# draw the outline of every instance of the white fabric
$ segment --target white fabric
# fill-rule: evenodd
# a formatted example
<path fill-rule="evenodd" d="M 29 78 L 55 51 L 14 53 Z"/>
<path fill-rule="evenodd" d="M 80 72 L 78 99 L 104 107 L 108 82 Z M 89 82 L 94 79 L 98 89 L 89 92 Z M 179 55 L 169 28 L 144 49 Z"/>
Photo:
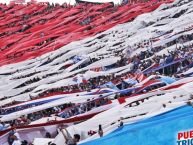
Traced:
<path fill-rule="evenodd" d="M 3 75 L 0 79 L 0 97 L 1 99 L 9 95 L 11 98 L 0 101 L 0 106 L 7 104 L 14 100 L 19 101 L 26 101 L 30 99 L 29 95 L 36 97 L 41 93 L 51 88 L 56 88 L 76 84 L 73 80 L 73 76 L 79 76 L 76 74 L 83 74 L 88 79 L 93 77 L 105 75 L 113 73 L 120 75 L 131 70 L 133 64 L 128 64 L 127 66 L 113 69 L 108 71 L 94 72 L 90 70 L 99 67 L 103 67 L 114 64 L 121 59 L 115 56 L 114 50 L 115 51 L 126 49 L 128 46 L 134 48 L 131 57 L 141 52 L 147 50 L 147 48 L 136 49 L 133 45 L 141 43 L 152 38 L 156 38 L 159 40 L 152 44 L 152 47 L 164 46 L 165 44 L 185 35 L 193 33 L 192 27 L 193 15 L 193 1 L 187 2 L 184 0 L 178 0 L 171 4 L 163 5 L 153 12 L 144 14 L 139 16 L 132 22 L 116 26 L 100 34 L 83 40 L 71 43 L 53 52 L 48 53 L 35 59 L 23 61 L 23 62 L 0 67 L 0 74 L 13 73 L 12 75 Z M 126 99 L 126 103 L 119 105 L 99 114 L 92 118 L 84 122 L 71 126 L 67 128 L 71 135 L 75 133 L 81 134 L 83 142 L 97 138 L 97 135 L 90 137 L 87 135 L 88 131 L 92 130 L 97 131 L 99 123 L 103 125 L 104 134 L 107 134 L 113 131 L 117 126 L 117 120 L 121 117 L 131 117 L 123 121 L 127 124 L 142 120 L 176 108 L 185 105 L 193 91 L 193 82 L 193 77 L 189 77 L 181 80 L 171 85 L 165 87 L 176 85 L 186 82 L 181 88 L 163 91 L 164 87 L 155 91 L 145 94 Z M 93 97 L 97 98 L 99 96 L 75 96 L 65 95 L 66 97 L 61 100 L 20 111 L 13 114 L 6 115 L 1 118 L 3 121 L 14 119 L 24 114 L 28 114 L 34 112 L 59 105 L 63 103 L 71 101 L 77 103 L 85 102 L 88 98 Z M 97 58 L 104 57 L 97 61 L 81 69 L 75 70 L 82 62 L 73 64 L 68 70 L 60 70 L 63 64 L 71 64 L 70 58 L 79 55 L 85 55 L 91 58 Z M 39 77 L 42 79 L 35 83 L 30 84 L 20 88 L 15 88 L 35 77 Z M 166 48 L 155 54 L 158 55 L 168 54 L 168 51 L 175 50 L 176 44 Z M 188 9 L 183 15 L 178 18 L 171 18 L 176 14 L 185 9 Z M 55 141 L 59 145 L 64 141 L 60 133 L 56 138 Z M 41 65 L 49 59 L 47 58 L 54 59 L 52 62 L 45 65 Z M 32 72 L 40 72 L 30 77 L 24 77 Z M 151 76 L 138 85 L 142 85 L 153 77 Z M 28 93 L 20 94 L 27 89 L 33 89 Z M 106 35 L 101 39 L 97 39 L 97 37 L 104 34 Z M 151 97 L 143 103 L 141 100 L 148 97 Z M 123 42 L 121 45 L 115 46 L 116 42 Z M 140 101 L 140 105 L 134 106 L 136 101 Z M 58 73 L 52 76 L 46 77 L 46 76 L 53 73 Z M 187 46 L 191 42 L 188 42 L 183 45 Z M 165 24 L 162 26 L 156 26 L 160 24 Z M 163 104 L 167 106 L 164 109 Z M 131 107 L 127 106 L 132 103 Z M 86 46 L 91 45 L 90 48 Z M 114 126 L 110 124 L 115 123 Z M 185 33 L 184 30 L 188 30 Z"/>
<path fill-rule="evenodd" d="M 16 136 L 18 140 L 21 140 L 20 136 L 17 131 L 16 133 L 15 131 L 14 136 Z"/>
<path fill-rule="evenodd" d="M 21 141 L 20 140 L 16 140 L 11 144 L 14 145 L 21 145 Z"/>
<path fill-rule="evenodd" d="M 35 138 L 33 142 L 34 145 L 48 145 L 48 143 L 53 141 L 55 139 L 42 138 Z"/>
<path fill-rule="evenodd" d="M 91 69 L 98 67 L 103 67 L 117 62 L 120 58 L 115 57 L 114 50 L 120 50 L 127 49 L 127 46 L 131 47 L 133 50 L 132 56 L 142 51 L 144 51 L 148 48 L 141 48 L 136 50 L 133 44 L 143 43 L 144 40 L 148 40 L 155 37 L 161 40 L 152 43 L 152 47 L 158 46 L 162 46 L 171 41 L 183 35 L 189 34 L 193 33 L 192 27 L 193 15 L 193 1 L 187 3 L 186 5 L 184 1 L 180 1 L 178 5 L 174 6 L 170 4 L 165 4 L 153 12 L 140 15 L 132 22 L 116 26 L 102 33 L 92 37 L 87 38 L 77 42 L 73 42 L 53 52 L 48 53 L 39 57 L 35 59 L 29 60 L 24 61 L 19 63 L 7 65 L 0 68 L 0 73 L 8 73 L 13 72 L 13 75 L 5 75 L 0 78 L 0 98 L 4 98 L 6 96 L 11 96 L 12 98 L 7 99 L 0 101 L 0 106 L 7 104 L 15 100 L 18 101 L 25 101 L 30 100 L 29 95 L 36 97 L 41 93 L 51 88 L 56 88 L 58 87 L 72 85 L 76 83 L 72 81 L 72 76 L 82 73 L 86 76 L 87 79 L 98 76 L 105 75 L 109 74 L 113 72 L 117 75 L 122 75 L 120 74 L 128 72 L 132 69 L 132 64 L 128 64 L 128 66 L 114 69 L 104 72 L 92 73 Z M 63 64 L 69 64 L 74 62 L 69 58 L 76 56 L 83 55 L 92 58 L 98 58 L 102 55 L 104 58 L 92 64 L 81 69 L 75 70 L 71 69 L 77 68 L 78 64 L 74 64 L 68 71 L 64 70 L 60 70 Z M 29 80 L 34 78 L 39 77 L 42 79 L 39 82 L 33 83 L 21 88 L 14 88 Z M 176 45 L 172 45 L 172 46 L 162 50 L 155 55 L 168 54 L 167 50 L 174 50 L 176 47 Z M 187 12 L 178 18 L 171 18 L 173 15 L 187 8 L 189 8 Z M 30 77 L 15 79 L 13 78 L 24 76 L 30 73 L 35 71 L 40 73 L 34 75 Z M 45 65 L 40 65 L 43 63 L 49 58 L 54 59 L 52 62 Z M 33 89 L 28 93 L 20 94 L 27 89 Z M 55 75 L 44 78 L 47 74 L 58 73 Z M 97 37 L 104 34 L 106 35 L 101 39 L 97 39 Z M 123 42 L 121 45 L 113 46 L 118 42 Z M 156 25 L 164 22 L 165 25 L 161 26 Z M 186 46 L 189 45 L 189 41 L 182 45 Z M 102 46 L 105 46 L 98 50 L 96 50 Z M 151 22 L 151 25 L 145 26 Z M 187 32 L 182 33 L 185 29 Z M 90 48 L 86 46 L 91 45 Z M 20 70 L 19 73 L 15 71 Z M 56 58 L 55 57 L 61 55 L 61 56 Z M 172 33 L 166 33 L 172 31 Z M 183 44 L 177 44 L 179 46 Z M 145 36 L 147 37 L 140 37 Z"/>
<path fill-rule="evenodd" d="M 37 124 L 46 123 L 50 121 L 56 121 L 54 120 L 59 121 L 63 120 L 65 119 L 55 116 L 51 117 L 45 117 L 35 121 L 31 122 L 30 125 Z"/>
<path fill-rule="evenodd" d="M 190 99 L 190 92 L 193 93 L 192 84 L 193 83 L 191 83 L 174 90 L 151 92 L 146 94 L 131 98 L 128 98 L 124 104 L 120 105 L 109 110 L 99 114 L 92 118 L 86 121 L 76 125 L 68 127 L 68 131 L 72 134 L 77 133 L 81 134 L 82 139 L 87 139 L 84 141 L 92 140 L 90 139 L 98 138 L 98 136 L 92 137 L 90 138 L 88 135 L 88 131 L 92 130 L 97 131 L 98 127 L 100 123 L 103 127 L 104 134 L 107 134 L 117 128 L 117 126 L 111 126 L 111 123 L 116 122 L 121 118 L 119 117 L 129 117 L 130 115 L 132 117 L 128 119 L 124 120 L 126 124 L 135 122 L 145 118 L 148 118 L 170 110 L 174 109 L 183 105 Z M 151 97 L 143 103 L 140 101 L 140 105 L 131 107 L 130 107 L 126 105 L 136 101 L 147 97 Z M 190 90 L 189 92 L 183 91 L 181 91 L 185 89 Z M 163 107 L 163 104 L 165 104 L 166 108 Z M 145 113 L 147 115 L 139 115 Z M 136 116 L 137 117 L 133 117 L 132 116 Z M 106 117 L 109 116 L 111 117 Z"/>

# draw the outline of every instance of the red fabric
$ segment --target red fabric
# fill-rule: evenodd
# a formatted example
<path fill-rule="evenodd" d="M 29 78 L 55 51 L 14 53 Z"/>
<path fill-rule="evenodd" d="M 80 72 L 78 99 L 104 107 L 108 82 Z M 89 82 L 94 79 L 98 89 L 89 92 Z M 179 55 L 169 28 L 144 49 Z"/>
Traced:
<path fill-rule="evenodd" d="M 122 104 L 126 102 L 125 98 L 121 97 L 123 98 L 119 98 L 118 100 L 120 104 Z"/>
<path fill-rule="evenodd" d="M 97 34 L 113 27 L 118 24 L 124 23 L 132 20 L 139 15 L 143 13 L 150 12 L 154 10 L 164 2 L 152 3 L 154 2 L 150 0 L 150 2 L 131 5 L 131 4 L 115 7 L 110 3 L 98 5 L 91 4 L 85 5 L 87 4 L 83 4 L 73 7 L 69 7 L 64 9 L 60 7 L 56 7 L 52 10 L 44 11 L 47 6 L 39 4 L 34 4 L 25 6 L 19 5 L 12 5 L 13 9 L 8 6 L 0 5 L 3 9 L 10 9 L 5 13 L 0 13 L 2 19 L 0 21 L 0 34 L 3 34 L 0 43 L 1 52 L 0 55 L 0 66 L 12 63 L 15 63 L 40 56 L 44 54 L 57 49 L 74 41 L 80 40 Z M 79 24 L 89 16 L 92 16 L 91 22 L 87 25 L 81 25 Z M 19 30 L 28 25 L 32 25 L 32 27 L 24 32 L 17 32 Z M 41 43 L 51 38 L 54 39 L 40 46 L 37 46 L 38 43 Z M 27 20 L 23 20 L 23 16 L 27 14 L 33 16 L 28 18 Z M 15 26 L 11 26 L 5 25 L 11 23 L 15 23 Z M 17 34 L 4 34 L 4 32 L 15 33 Z M 42 12 L 38 15 L 32 15 L 37 12 Z M 13 44 L 10 47 L 5 47 L 9 44 Z M 42 38 L 40 35 L 42 32 L 44 35 Z M 165 2 L 171 2 L 171 0 L 166 0 Z M 42 19 L 46 20 L 43 23 Z M 33 50 L 33 47 L 38 48 Z M 12 37 L 14 39 L 9 39 Z"/>
<path fill-rule="evenodd" d="M 25 129 L 32 128 L 41 127 L 53 125 L 62 124 L 69 123 L 73 123 L 83 121 L 89 119 L 98 114 L 102 112 L 97 112 L 99 113 L 95 113 L 91 114 L 78 117 L 72 117 L 74 118 L 67 119 L 60 121 L 56 121 L 45 123 L 38 124 L 32 125 L 22 126 L 16 128 L 18 129 Z M 0 136 L 1 136 L 9 132 L 11 129 L 8 129 L 0 132 Z"/>

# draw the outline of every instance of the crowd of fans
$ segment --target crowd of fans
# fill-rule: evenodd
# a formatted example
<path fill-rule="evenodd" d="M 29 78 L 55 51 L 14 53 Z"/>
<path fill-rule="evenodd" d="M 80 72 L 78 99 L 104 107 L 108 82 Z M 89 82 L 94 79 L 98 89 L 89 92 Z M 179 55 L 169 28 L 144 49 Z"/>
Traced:
<path fill-rule="evenodd" d="M 157 71 L 162 75 L 164 75 L 171 76 L 175 74 L 181 73 L 186 70 L 193 65 L 192 61 L 192 57 L 193 47 L 191 43 L 190 45 L 182 47 L 178 47 L 173 51 L 168 51 L 168 54 L 158 55 L 156 55 L 156 53 L 162 50 L 161 48 L 151 48 L 146 51 L 143 51 L 139 54 L 131 58 L 127 58 L 122 55 L 124 54 L 120 54 L 122 57 L 122 59 L 112 66 L 110 66 L 114 68 L 122 66 L 129 64 L 131 64 L 131 68 L 129 73 L 142 73 L 152 67 L 162 67 Z M 94 78 L 92 78 L 85 82 L 75 85 L 68 86 L 64 86 L 59 88 L 53 88 L 40 93 L 38 97 L 43 97 L 53 93 L 63 93 L 67 92 L 69 93 L 83 91 L 89 91 L 97 88 L 101 85 L 111 81 L 114 82 L 120 82 L 121 78 L 125 77 L 128 73 L 125 73 L 118 76 L 111 74 L 105 76 L 101 76 Z M 30 83 L 38 82 L 41 79 L 37 78 L 30 81 Z M 179 62 L 177 62 L 171 65 L 169 64 L 179 60 Z M 28 92 L 31 90 L 25 90 Z M 164 65 L 169 65 L 165 67 L 164 66 Z M 149 74 L 145 74 L 147 75 L 151 74 L 150 72 Z"/>
<path fill-rule="evenodd" d="M 126 65 L 133 62 L 133 66 L 129 72 L 120 75 L 115 76 L 114 74 L 110 74 L 105 76 L 101 76 L 94 78 L 92 78 L 83 83 L 75 85 L 70 86 L 66 86 L 59 88 L 48 90 L 39 95 L 39 97 L 43 97 L 49 94 L 54 93 L 67 93 L 74 92 L 89 91 L 93 89 L 99 88 L 106 83 L 111 82 L 115 84 L 119 84 L 123 82 L 124 78 L 128 78 L 131 77 L 131 73 L 135 73 L 136 72 L 141 73 L 148 68 L 153 64 L 157 64 L 157 67 L 166 65 L 174 62 L 180 60 L 179 62 L 169 65 L 165 67 L 161 67 L 157 72 L 158 72 L 162 75 L 172 76 L 178 78 L 181 76 L 177 75 L 185 71 L 193 65 L 192 58 L 193 48 L 192 44 L 186 46 L 180 47 L 176 47 L 176 49 L 172 51 L 168 51 L 168 54 L 156 55 L 156 53 L 162 50 L 161 48 L 148 48 L 147 51 L 143 51 L 136 55 L 131 58 L 125 56 L 121 53 L 121 60 L 116 63 L 113 67 L 118 67 Z M 64 111 L 62 117 L 66 118 L 83 113 L 90 110 L 94 107 L 98 106 L 96 101 L 92 101 L 92 103 L 81 106 L 71 107 L 76 104 L 66 104 L 34 113 L 30 114 L 25 117 L 24 116 L 10 123 L 18 125 L 25 125 L 31 122 L 47 116 L 55 115 L 61 111 L 66 109 L 69 111 Z M 0 109 L 0 114 L 3 115 L 17 111 L 19 111 L 27 108 L 34 107 L 33 105 L 26 105 L 23 107 L 16 107 L 9 109 Z M 180 40 L 184 43 L 191 40 L 190 35 L 185 37 L 181 37 L 178 41 Z M 40 80 L 40 78 L 35 78 L 27 82 L 23 85 L 30 83 L 36 82 Z M 128 85 L 120 89 L 125 89 L 133 85 Z M 152 74 L 152 72 L 146 74 L 147 77 Z M 169 47 L 171 45 L 171 41 L 167 46 Z M 99 103 L 100 105 L 104 105 L 104 103 Z M 74 108 L 69 110 L 70 107 Z M 121 97 L 121 95 L 118 96 Z M 40 105 L 42 104 L 37 104 Z M 6 107 L 8 106 L 3 106 Z"/>
<path fill-rule="evenodd" d="M 29 124 L 34 121 L 38 120 L 45 117 L 55 117 L 59 116 L 65 119 L 67 119 L 71 117 L 85 113 L 95 108 L 108 104 L 109 100 L 107 97 L 103 97 L 102 94 L 99 99 L 92 100 L 88 99 L 87 102 L 79 104 L 67 103 L 62 105 L 36 112 L 28 114 L 28 115 L 21 116 L 21 117 L 15 120 L 10 121 L 6 122 L 0 122 L 0 131 L 4 130 L 14 125 L 16 127 L 21 126 L 25 126 Z M 1 114 L 0 115 L 4 115 L 8 113 L 12 113 L 21 110 L 31 108 L 31 106 L 29 105 L 22 108 L 23 107 L 17 107 L 9 109 L 3 110 L 6 111 Z M 52 121 L 48 119 L 47 122 L 48 122 Z M 35 107 L 35 106 L 36 105 L 32 106 Z"/>
<path fill-rule="evenodd" d="M 67 86 L 63 86 L 58 88 L 53 88 L 45 91 L 41 93 L 37 96 L 29 96 L 32 100 L 47 96 L 51 94 L 60 93 L 67 93 L 87 91 L 89 92 L 93 89 L 99 88 L 103 85 L 109 82 L 112 82 L 116 85 L 122 83 L 124 83 L 124 79 L 131 77 L 133 73 L 143 73 L 147 76 L 151 75 L 155 73 L 148 70 L 160 67 L 161 68 L 156 70 L 159 74 L 173 77 L 177 78 L 181 77 L 181 74 L 189 68 L 193 66 L 193 44 L 183 45 L 184 44 L 193 40 L 193 35 L 184 35 L 173 41 L 169 42 L 164 46 L 156 47 L 152 47 L 152 44 L 149 44 L 147 49 L 131 57 L 131 51 L 130 46 L 127 50 L 127 54 L 117 52 L 116 56 L 121 56 L 121 59 L 116 63 L 107 68 L 116 68 L 130 64 L 131 64 L 130 71 L 119 75 L 110 74 L 108 75 L 92 78 L 81 83 L 76 85 Z M 28 125 L 32 122 L 40 119 L 44 117 L 57 116 L 67 119 L 71 117 L 85 113 L 95 108 L 108 104 L 110 98 L 100 96 L 100 99 L 94 100 L 87 100 L 87 102 L 79 104 L 74 104 L 70 102 L 62 105 L 29 114 L 21 117 L 15 120 L 8 122 L 0 122 L 0 131 L 5 130 L 10 127 L 14 129 L 10 132 L 8 140 L 10 145 L 25 145 L 29 144 L 25 141 L 21 142 L 21 140 L 18 134 L 15 129 L 15 127 Z M 4 115 L 36 106 L 44 104 L 32 105 L 25 105 L 21 107 L 15 107 L 8 109 L 2 109 L 18 103 L 13 101 L 12 103 L 4 106 L 0 109 L 0 115 Z M 65 4 L 61 6 L 59 5 L 48 4 L 48 5 L 43 11 L 32 14 L 35 15 L 39 15 L 43 13 L 49 13 L 54 10 L 60 7 L 65 8 L 70 7 Z M 4 33 L 0 34 L 0 36 L 7 36 L 23 32 L 31 28 L 33 24 L 31 25 L 23 23 L 19 23 L 22 27 L 21 29 L 15 32 L 9 33 Z M 23 87 L 28 85 L 40 81 L 48 76 L 41 77 L 36 77 L 24 83 L 17 87 L 18 88 Z M 76 134 L 72 139 L 63 134 L 67 141 L 66 144 L 76 144 L 80 139 L 80 135 Z M 177 45 L 175 49 L 171 51 L 168 50 L 167 53 L 163 53 L 161 56 L 156 54 L 161 51 L 165 48 L 168 48 L 173 45 Z M 91 59 L 88 63 L 80 66 L 76 69 L 80 69 L 86 66 L 103 58 L 104 57 Z M 80 22 L 81 25 L 85 25 L 90 24 L 91 18 L 87 18 Z M 142 43 L 140 44 L 135 44 L 131 50 L 136 50 L 144 47 Z M 38 45 L 43 47 L 55 39 L 50 39 L 43 42 Z M 98 133 L 101 138 L 103 134 L 102 127 L 103 126 L 99 125 Z M 22 18 L 24 22 L 29 19 L 32 15 L 26 15 Z M 8 58 L 15 57 L 19 57 L 21 54 L 14 54 L 14 56 L 9 55 Z M 133 86 L 129 84 L 120 89 L 126 89 Z M 115 99 L 125 96 L 125 95 L 116 94 Z M 46 22 L 46 20 L 42 20 L 37 23 L 42 24 Z M 7 26 L 12 27 L 18 23 L 12 23 Z M 23 93 L 29 92 L 33 89 L 27 89 Z M 41 33 L 39 37 L 44 37 L 45 33 Z M 32 76 L 39 72 L 35 72 L 29 75 Z M 0 11 L 6 11 L 6 9 L 1 8 Z M 182 46 L 177 46 L 178 42 L 182 44 Z M 46 137 L 50 137 L 49 133 L 47 133 Z M 5 48 L 0 49 L 1 50 L 5 49 L 10 46 L 6 46 Z M 48 60 L 47 64 L 53 60 Z M 124 125 L 121 121 L 120 126 Z M 129 3 L 125 0 L 124 3 Z M 30 77 L 29 76 L 21 76 L 24 77 Z M 52 142 L 50 145 L 54 145 Z M 152 43 L 151 40 L 148 42 Z"/>
<path fill-rule="evenodd" d="M 58 88 L 53 88 L 45 91 L 39 94 L 39 96 L 35 98 L 44 97 L 50 94 L 59 93 L 68 93 L 85 91 L 89 91 L 93 89 L 95 89 L 104 84 L 111 81 L 114 82 L 121 82 L 121 79 L 125 77 L 129 73 L 135 73 L 135 72 L 139 73 L 143 73 L 144 70 L 146 70 L 152 66 L 155 67 L 161 66 L 163 68 L 161 68 L 157 71 L 162 75 L 172 76 L 173 75 L 178 76 L 175 74 L 181 73 L 186 70 L 193 65 L 192 62 L 192 51 L 193 53 L 192 45 L 188 45 L 190 46 L 179 47 L 178 49 L 177 47 L 175 51 L 168 51 L 168 55 L 166 54 L 165 54 L 157 56 L 156 57 L 154 49 L 149 50 L 144 52 L 142 52 L 138 55 L 137 55 L 132 58 L 128 58 L 122 57 L 122 59 L 116 63 L 113 67 L 118 67 L 131 63 L 132 65 L 130 72 L 126 73 L 123 74 L 119 76 L 115 76 L 114 74 L 110 74 L 105 76 L 101 76 L 94 78 L 92 78 L 82 83 L 75 85 L 65 86 Z M 33 83 L 38 81 L 42 79 L 39 78 L 34 78 L 34 79 L 27 82 L 21 85 L 28 85 L 28 83 Z M 179 60 L 179 62 L 173 64 L 165 67 L 163 66 L 166 65 Z M 31 91 L 30 90 L 29 88 L 26 92 L 27 92 Z M 151 59 L 148 58 L 152 56 L 153 58 Z M 30 95 L 31 99 L 33 99 L 32 95 L 31 97 Z M 148 75 L 150 74 L 145 74 Z"/>
<path fill-rule="evenodd" d="M 83 103 L 79 105 L 73 106 L 75 107 L 68 108 L 65 110 L 61 112 L 63 112 L 62 115 L 59 115 L 64 118 L 69 118 L 73 116 L 85 113 L 92 110 L 92 109 L 108 104 L 109 100 L 108 98 L 99 98 L 101 99 L 93 100 L 87 100 L 87 102 L 85 103 Z"/>
<path fill-rule="evenodd" d="M 191 44 L 184 46 L 176 46 L 175 50 L 171 51 L 167 51 L 162 55 L 157 55 L 155 54 L 161 51 L 165 48 L 167 48 L 173 45 L 173 46 L 178 44 L 176 43 L 180 41 L 182 44 L 190 41 L 193 40 L 193 37 L 190 35 L 184 35 L 186 36 L 182 36 L 174 41 L 168 43 L 164 46 L 156 47 L 148 46 L 147 50 L 146 51 L 142 51 L 137 55 L 136 55 L 132 58 L 131 59 L 123 58 L 122 65 L 125 65 L 130 63 L 132 64 L 132 68 L 131 69 L 138 72 L 142 72 L 148 68 L 153 65 L 159 66 L 163 66 L 171 63 L 177 60 L 183 60 L 182 62 L 175 64 L 176 67 L 172 69 L 164 68 L 167 71 L 162 71 L 164 70 L 160 69 L 160 74 L 171 75 L 172 75 L 181 71 L 182 68 L 191 64 L 192 62 L 192 60 L 193 44 Z M 143 44 L 138 44 L 134 50 L 136 49 L 140 49 L 141 48 Z M 171 70 L 173 72 L 168 72 Z"/>

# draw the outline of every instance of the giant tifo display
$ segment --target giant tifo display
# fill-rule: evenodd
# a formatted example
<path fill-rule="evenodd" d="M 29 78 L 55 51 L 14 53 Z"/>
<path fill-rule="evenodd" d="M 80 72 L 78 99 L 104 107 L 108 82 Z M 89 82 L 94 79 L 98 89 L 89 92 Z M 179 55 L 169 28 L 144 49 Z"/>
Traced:
<path fill-rule="evenodd" d="M 1 0 L 0 9 L 0 145 L 193 145 L 193 17 L 193 0 L 132 0 L 116 1 L 110 0 L 100 1 L 93 0 L 63 1 L 46 1 L 48 2 L 16 0 L 10 2 Z"/>

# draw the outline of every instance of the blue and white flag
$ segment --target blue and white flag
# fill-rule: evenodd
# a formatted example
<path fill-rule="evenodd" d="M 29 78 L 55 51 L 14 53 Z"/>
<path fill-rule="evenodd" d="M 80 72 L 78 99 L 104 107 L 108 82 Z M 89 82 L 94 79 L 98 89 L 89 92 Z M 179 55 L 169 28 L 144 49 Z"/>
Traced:
<path fill-rule="evenodd" d="M 101 86 L 102 88 L 105 87 L 115 90 L 120 90 L 111 82 L 109 82 Z"/>
<path fill-rule="evenodd" d="M 126 82 L 128 84 L 134 85 L 138 83 L 137 80 L 130 78 L 127 79 L 123 81 Z"/>
<path fill-rule="evenodd" d="M 80 56 L 75 56 L 73 59 L 74 63 L 76 63 L 82 60 L 83 58 Z"/>
<path fill-rule="evenodd" d="M 171 84 L 177 81 L 175 80 L 177 79 L 165 76 L 163 76 L 158 80 L 162 80 L 161 81 L 166 83 L 167 84 Z"/>

